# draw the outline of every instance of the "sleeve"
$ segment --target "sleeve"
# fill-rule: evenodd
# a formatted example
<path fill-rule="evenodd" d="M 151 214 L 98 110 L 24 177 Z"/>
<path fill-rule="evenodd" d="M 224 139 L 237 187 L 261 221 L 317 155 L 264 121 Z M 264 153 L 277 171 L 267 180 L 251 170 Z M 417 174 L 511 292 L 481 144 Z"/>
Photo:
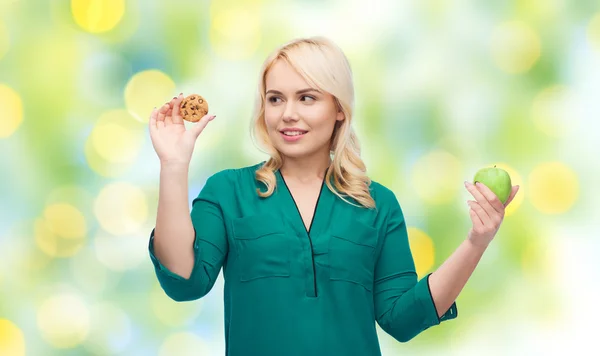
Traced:
<path fill-rule="evenodd" d="M 455 303 L 439 318 L 429 287 L 429 274 L 420 280 L 418 280 L 413 258 L 409 244 L 407 229 L 402 211 L 396 197 L 390 192 L 392 196 L 390 212 L 386 224 L 386 231 L 380 254 L 376 263 L 374 293 L 375 309 L 377 322 L 384 331 L 400 342 L 407 342 L 423 331 L 446 320 L 457 318 L 457 308 Z"/>
<path fill-rule="evenodd" d="M 206 295 L 213 287 L 228 252 L 228 245 L 222 210 L 217 200 L 219 192 L 218 185 L 218 177 L 215 175 L 210 177 L 197 197 L 192 202 L 191 218 L 195 234 L 194 249 L 195 263 L 189 280 L 172 272 L 163 265 L 154 254 L 154 228 L 150 234 L 149 247 L 149 253 L 159 282 L 162 288 L 169 297 L 176 301 L 188 301 L 198 299 Z"/>

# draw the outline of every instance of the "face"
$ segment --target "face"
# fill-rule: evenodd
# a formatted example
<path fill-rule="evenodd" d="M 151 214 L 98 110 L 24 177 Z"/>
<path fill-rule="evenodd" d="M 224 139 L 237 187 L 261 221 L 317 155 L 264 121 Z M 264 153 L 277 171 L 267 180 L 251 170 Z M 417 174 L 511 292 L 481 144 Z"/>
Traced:
<path fill-rule="evenodd" d="M 331 139 L 335 123 L 344 119 L 343 113 L 339 111 L 332 95 L 311 87 L 295 70 L 284 61 L 278 60 L 267 73 L 266 83 L 265 122 L 270 139 L 275 148 L 285 157 L 298 158 L 316 156 L 329 153 Z"/>

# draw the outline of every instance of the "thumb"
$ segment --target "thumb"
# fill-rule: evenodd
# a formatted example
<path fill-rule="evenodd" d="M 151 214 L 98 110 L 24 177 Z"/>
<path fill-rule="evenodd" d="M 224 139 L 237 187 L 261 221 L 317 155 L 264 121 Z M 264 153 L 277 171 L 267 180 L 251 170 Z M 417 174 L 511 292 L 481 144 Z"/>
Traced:
<path fill-rule="evenodd" d="M 207 125 L 209 122 L 213 120 L 216 116 L 217 115 L 210 115 L 206 114 L 208 115 L 203 116 L 197 123 L 190 128 L 192 134 L 193 134 L 194 138 L 197 138 Z"/>

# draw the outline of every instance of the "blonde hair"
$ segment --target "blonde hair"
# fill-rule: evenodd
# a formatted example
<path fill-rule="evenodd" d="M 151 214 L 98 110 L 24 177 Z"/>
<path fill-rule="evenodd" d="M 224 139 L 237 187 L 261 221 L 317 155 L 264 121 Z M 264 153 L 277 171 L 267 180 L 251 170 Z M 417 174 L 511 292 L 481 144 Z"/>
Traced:
<path fill-rule="evenodd" d="M 271 158 L 256 171 L 256 179 L 266 185 L 267 191 L 256 190 L 259 196 L 268 197 L 273 193 L 276 186 L 275 171 L 281 168 L 283 161 L 281 155 L 272 144 L 268 135 L 264 116 L 266 96 L 266 75 L 277 60 L 284 60 L 292 67 L 312 86 L 329 93 L 333 96 L 338 109 L 344 113 L 344 119 L 337 122 L 332 135 L 331 146 L 332 163 L 327 170 L 325 180 L 328 188 L 339 197 L 349 203 L 345 196 L 352 198 L 365 208 L 375 208 L 375 203 L 369 191 L 371 181 L 366 172 L 366 167 L 360 156 L 360 144 L 351 124 L 353 116 L 354 94 L 352 72 L 346 56 L 336 44 L 324 37 L 298 38 L 285 44 L 274 51 L 264 62 L 260 75 L 254 115 L 252 123 L 254 137 Z"/>

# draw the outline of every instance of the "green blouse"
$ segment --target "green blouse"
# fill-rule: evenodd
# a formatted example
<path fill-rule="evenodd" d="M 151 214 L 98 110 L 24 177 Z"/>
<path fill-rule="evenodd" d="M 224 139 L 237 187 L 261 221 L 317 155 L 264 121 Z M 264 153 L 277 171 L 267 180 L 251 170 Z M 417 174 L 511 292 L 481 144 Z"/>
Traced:
<path fill-rule="evenodd" d="M 377 209 L 358 208 L 343 201 L 323 183 L 312 223 L 307 231 L 294 201 L 280 172 L 276 170 L 277 188 L 269 198 L 260 198 L 256 193 L 256 188 L 264 189 L 264 185 L 256 181 L 254 173 L 260 165 L 221 171 L 210 177 L 192 205 L 191 216 L 195 232 L 194 248 L 196 260 L 192 275 L 186 279 L 168 270 L 153 254 L 154 229 L 150 235 L 149 252 L 159 282 L 167 295 L 175 301 L 191 301 L 205 296 L 212 288 L 222 266 L 224 279 L 225 342 L 227 355 L 287 355 L 381 355 L 375 321 L 386 332 L 400 342 L 406 342 L 430 327 L 457 316 L 456 303 L 439 318 L 428 285 L 428 276 L 418 280 L 409 244 L 406 225 L 401 208 L 393 192 L 374 181 L 370 187 Z"/>

